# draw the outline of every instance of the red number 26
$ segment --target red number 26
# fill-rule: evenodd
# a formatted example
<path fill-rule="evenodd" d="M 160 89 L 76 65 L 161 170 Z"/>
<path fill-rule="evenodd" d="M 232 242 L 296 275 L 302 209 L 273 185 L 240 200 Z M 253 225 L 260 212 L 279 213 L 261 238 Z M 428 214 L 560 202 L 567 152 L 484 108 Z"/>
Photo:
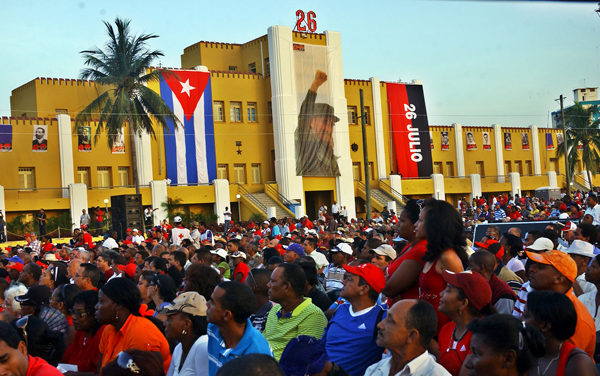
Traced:
<path fill-rule="evenodd" d="M 315 32 L 317 28 L 316 15 L 313 11 L 306 12 L 306 21 L 305 23 L 305 13 L 301 10 L 297 10 L 296 13 L 297 20 L 296 23 L 296 29 L 300 32 L 307 32 L 307 25 L 310 32 Z M 306 27 L 304 24 L 306 23 Z"/>

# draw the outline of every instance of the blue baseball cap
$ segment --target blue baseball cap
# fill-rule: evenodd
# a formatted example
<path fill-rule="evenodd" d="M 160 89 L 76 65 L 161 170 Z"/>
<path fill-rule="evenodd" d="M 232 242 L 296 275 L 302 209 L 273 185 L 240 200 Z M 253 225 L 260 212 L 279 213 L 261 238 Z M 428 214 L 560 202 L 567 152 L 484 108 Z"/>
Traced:
<path fill-rule="evenodd" d="M 304 249 L 301 244 L 295 243 L 293 243 L 289 245 L 288 244 L 287 251 L 292 251 L 298 254 L 298 256 L 303 257 L 305 254 Z"/>
<path fill-rule="evenodd" d="M 14 256 L 11 258 L 6 259 L 8 260 L 8 261 L 17 263 L 24 264 L 23 260 L 19 257 L 18 256 Z"/>

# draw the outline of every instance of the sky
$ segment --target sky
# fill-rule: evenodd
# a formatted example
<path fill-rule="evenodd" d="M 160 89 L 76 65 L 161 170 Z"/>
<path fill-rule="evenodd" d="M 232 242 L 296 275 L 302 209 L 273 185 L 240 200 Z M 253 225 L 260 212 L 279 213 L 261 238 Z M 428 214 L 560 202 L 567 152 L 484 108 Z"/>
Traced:
<path fill-rule="evenodd" d="M 202 40 L 235 43 L 244 43 L 265 34 L 269 25 L 295 26 L 297 9 L 316 12 L 317 32 L 328 30 L 341 32 L 345 78 L 366 79 L 373 77 L 388 81 L 420 79 L 423 84 L 430 125 L 448 125 L 459 122 L 464 126 L 489 126 L 493 124 L 524 127 L 534 124 L 544 128 L 550 124 L 549 113 L 560 108 L 555 100 L 563 93 L 566 106 L 573 104 L 573 88 L 600 86 L 600 18 L 596 13 L 597 3 L 545 2 L 514 1 L 510 2 L 430 0 L 361 1 L 264 1 L 254 2 L 230 0 L 225 2 L 171 0 L 167 1 L 16 1 L 0 0 L 0 12 L 3 16 L 3 31 L 0 35 L 0 116 L 10 116 L 10 91 L 38 77 L 80 78 L 83 60 L 79 52 L 94 46 L 102 46 L 107 40 L 104 21 L 112 22 L 118 17 L 131 19 L 133 32 L 159 34 L 159 38 L 152 40 L 150 48 L 161 50 L 165 55 L 160 61 L 162 66 L 179 67 L 183 48 Z"/>

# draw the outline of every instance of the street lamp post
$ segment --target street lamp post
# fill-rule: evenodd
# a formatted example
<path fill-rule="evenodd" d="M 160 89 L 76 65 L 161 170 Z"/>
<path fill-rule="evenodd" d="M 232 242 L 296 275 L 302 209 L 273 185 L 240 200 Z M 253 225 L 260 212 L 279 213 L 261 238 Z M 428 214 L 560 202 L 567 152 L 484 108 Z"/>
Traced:
<path fill-rule="evenodd" d="M 108 209 L 108 205 L 109 201 L 108 199 L 104 199 L 105 207 L 106 218 L 106 222 L 107 232 L 109 231 L 109 224 Z"/>
<path fill-rule="evenodd" d="M 241 211 L 240 200 L 241 196 L 242 195 L 238 194 L 236 196 L 238 203 L 238 220 L 241 224 Z"/>

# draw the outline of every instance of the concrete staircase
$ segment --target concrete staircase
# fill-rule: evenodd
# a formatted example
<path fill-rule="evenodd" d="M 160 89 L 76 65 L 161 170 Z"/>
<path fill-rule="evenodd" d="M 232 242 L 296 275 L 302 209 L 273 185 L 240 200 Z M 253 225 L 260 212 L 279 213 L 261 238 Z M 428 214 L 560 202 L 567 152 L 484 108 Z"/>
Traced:
<path fill-rule="evenodd" d="M 399 215 L 400 211 L 404 208 L 405 205 L 400 201 L 393 197 L 382 189 L 371 189 L 371 194 L 372 198 L 373 198 L 382 204 L 383 206 L 387 206 L 387 202 L 390 201 L 395 201 L 396 203 L 396 215 Z"/>
<path fill-rule="evenodd" d="M 265 193 L 254 193 L 251 195 L 255 198 L 266 207 L 276 207 L 276 218 L 290 217 L 290 214 L 280 206 L 280 204 L 273 200 L 270 196 Z M 266 218 L 266 212 L 262 214 L 264 214 Z"/>

